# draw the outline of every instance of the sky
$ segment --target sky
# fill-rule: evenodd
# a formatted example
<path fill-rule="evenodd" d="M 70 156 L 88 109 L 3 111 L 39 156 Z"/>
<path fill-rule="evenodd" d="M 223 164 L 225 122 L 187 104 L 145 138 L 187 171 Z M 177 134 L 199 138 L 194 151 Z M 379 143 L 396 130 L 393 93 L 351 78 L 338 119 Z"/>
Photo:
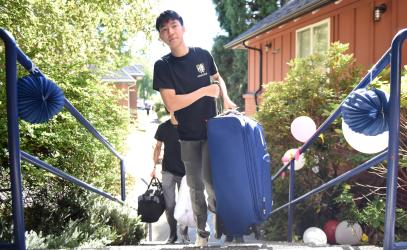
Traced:
<path fill-rule="evenodd" d="M 223 33 L 219 25 L 217 18 L 217 14 L 215 10 L 215 6 L 212 2 L 212 0 L 159 0 L 156 11 L 158 16 L 162 11 L 169 9 L 176 11 L 183 19 L 185 30 L 184 38 L 187 46 L 194 46 L 203 48 L 209 51 L 211 50 L 213 43 L 213 39 L 218 35 Z M 163 42 L 158 41 L 158 33 L 155 33 L 152 44 L 147 48 L 148 57 L 153 63 L 162 56 L 170 52 L 169 50 Z M 140 45 L 146 42 L 141 34 L 141 37 L 136 37 L 133 42 L 134 45 L 133 50 L 137 50 Z"/>

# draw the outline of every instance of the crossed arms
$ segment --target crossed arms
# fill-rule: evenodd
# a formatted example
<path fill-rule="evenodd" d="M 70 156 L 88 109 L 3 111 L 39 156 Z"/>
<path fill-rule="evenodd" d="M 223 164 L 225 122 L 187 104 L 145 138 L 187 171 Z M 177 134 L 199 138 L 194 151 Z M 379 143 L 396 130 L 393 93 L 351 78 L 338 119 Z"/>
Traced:
<path fill-rule="evenodd" d="M 166 107 L 169 112 L 174 112 L 178 110 L 182 109 L 190 105 L 202 97 L 207 96 L 217 98 L 222 94 L 224 105 L 224 109 L 233 109 L 237 108 L 236 104 L 232 101 L 230 99 L 228 95 L 226 86 L 224 81 L 220 75 L 221 74 L 217 73 L 211 76 L 212 81 L 218 81 L 220 85 L 216 84 L 212 84 L 208 86 L 203 87 L 192 92 L 187 94 L 181 94 L 177 95 L 174 89 L 166 89 L 160 88 L 160 93 L 164 103 Z"/>

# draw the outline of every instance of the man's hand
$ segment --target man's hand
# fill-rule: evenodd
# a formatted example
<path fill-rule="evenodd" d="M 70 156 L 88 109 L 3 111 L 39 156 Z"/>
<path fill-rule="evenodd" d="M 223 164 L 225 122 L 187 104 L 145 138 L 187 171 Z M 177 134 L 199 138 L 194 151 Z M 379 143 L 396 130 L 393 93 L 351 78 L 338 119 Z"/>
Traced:
<path fill-rule="evenodd" d="M 218 98 L 220 94 L 220 86 L 216 84 L 212 84 L 203 88 L 206 88 L 206 96 L 215 97 L 213 98 Z"/>
<path fill-rule="evenodd" d="M 237 107 L 237 105 L 232 101 L 230 99 L 228 95 L 226 85 L 223 79 L 220 75 L 221 74 L 217 73 L 213 75 L 212 74 L 211 79 L 217 84 L 211 84 L 219 86 L 223 100 L 223 109 L 225 110 L 232 109 L 236 109 Z"/>
<path fill-rule="evenodd" d="M 233 109 L 235 109 L 239 107 L 232 101 L 228 98 L 226 100 L 224 97 L 224 110 Z"/>
<path fill-rule="evenodd" d="M 150 174 L 151 177 L 156 177 L 156 168 L 155 165 L 151 173 Z"/>

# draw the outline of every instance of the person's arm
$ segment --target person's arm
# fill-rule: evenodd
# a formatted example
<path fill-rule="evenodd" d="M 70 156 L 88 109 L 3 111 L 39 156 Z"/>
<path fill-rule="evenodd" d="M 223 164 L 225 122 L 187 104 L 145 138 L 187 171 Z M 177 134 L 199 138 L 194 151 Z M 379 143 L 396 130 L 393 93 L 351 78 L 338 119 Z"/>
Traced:
<path fill-rule="evenodd" d="M 218 98 L 220 91 L 218 86 L 211 84 L 211 85 L 203 87 L 192 92 L 187 94 L 183 94 L 177 95 L 174 89 L 168 89 L 160 88 L 160 93 L 163 101 L 166 107 L 169 112 L 174 112 L 178 110 L 182 109 L 190 105 L 202 97 L 207 96 Z"/>
<path fill-rule="evenodd" d="M 150 175 L 152 176 L 150 177 L 156 177 L 156 165 L 157 165 L 159 161 L 159 157 L 161 152 L 162 142 L 157 140 L 154 148 L 153 155 L 153 162 L 154 164 L 153 169 Z"/>
<path fill-rule="evenodd" d="M 221 74 L 217 73 L 211 76 L 211 77 L 213 81 L 217 81 L 221 90 L 221 94 L 223 99 L 224 105 L 224 109 L 236 109 L 237 107 L 237 105 L 229 98 L 227 90 L 226 85 L 223 79 L 220 75 Z"/>

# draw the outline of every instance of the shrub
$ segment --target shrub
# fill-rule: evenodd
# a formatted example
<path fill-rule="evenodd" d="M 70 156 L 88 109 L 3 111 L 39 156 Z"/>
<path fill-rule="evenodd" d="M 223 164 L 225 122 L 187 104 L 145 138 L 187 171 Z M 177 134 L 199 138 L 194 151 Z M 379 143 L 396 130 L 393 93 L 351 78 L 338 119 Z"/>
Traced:
<path fill-rule="evenodd" d="M 52 248 L 95 247 L 100 247 L 108 245 L 137 245 L 145 236 L 144 225 L 140 220 L 135 211 L 127 205 L 121 205 L 98 196 L 94 194 L 90 195 L 82 194 L 78 199 L 72 200 L 72 205 L 77 208 L 67 208 L 67 211 L 75 211 L 81 215 L 65 214 L 64 218 L 68 221 L 63 223 L 64 227 L 59 229 L 59 231 L 47 232 L 45 238 L 42 231 L 37 232 L 31 231 L 26 234 L 27 244 L 28 248 L 34 248 L 43 247 Z M 57 212 L 58 210 L 49 212 Z"/>
<path fill-rule="evenodd" d="M 296 59 L 290 62 L 290 69 L 286 78 L 283 82 L 267 84 L 257 117 L 264 127 L 266 132 L 273 161 L 273 166 L 281 166 L 280 158 L 288 148 L 297 148 L 300 144 L 293 139 L 290 132 L 291 121 L 297 116 L 304 115 L 311 117 L 317 124 L 321 124 L 341 102 L 356 85 L 359 81 L 359 67 L 356 66 L 352 55 L 346 55 L 347 46 L 335 42 L 325 54 L 315 55 L 302 59 Z M 303 203 L 296 205 L 294 225 L 294 238 L 298 239 L 305 229 L 311 226 L 316 226 L 321 228 L 326 220 L 333 218 L 355 222 L 359 222 L 369 236 L 371 244 L 381 244 L 383 237 L 385 192 L 385 176 L 386 170 L 383 164 L 379 164 L 361 176 L 356 176 L 341 187 L 336 186 L 326 191 L 311 197 Z M 350 168 L 370 158 L 351 149 L 344 140 L 339 122 L 336 120 L 311 147 L 306 153 L 306 167 L 296 173 L 296 197 L 334 178 Z M 287 216 L 286 210 L 277 215 L 271 216 L 269 223 L 265 225 L 266 237 L 275 240 L 286 240 Z M 406 103 L 402 101 L 400 148 L 400 167 L 399 190 L 405 190 L 406 178 L 406 149 L 405 136 L 407 131 L 406 112 Z M 288 179 L 279 178 L 273 183 L 273 198 L 275 202 L 274 209 L 288 200 Z M 399 208 L 397 212 L 396 227 L 397 239 L 405 239 L 406 231 L 406 214 L 404 210 Z M 374 88 L 388 89 L 389 70 L 385 70 L 372 84 Z M 407 75 L 402 76 L 402 86 L 406 85 Z M 319 167 L 319 173 L 311 172 L 311 167 Z M 406 95 L 405 88 L 402 92 L 402 100 Z M 374 184 L 368 185 L 369 181 Z"/>
<path fill-rule="evenodd" d="M 385 209 L 385 201 L 384 196 L 374 192 L 374 191 L 367 194 L 364 192 L 364 201 L 362 204 L 358 196 L 362 195 L 356 192 L 354 195 L 351 191 L 351 186 L 348 184 L 343 184 L 341 193 L 335 198 L 335 202 L 341 207 L 340 211 L 337 215 L 337 219 L 342 220 L 346 220 L 351 223 L 355 223 L 356 222 L 363 226 L 364 232 L 368 235 L 370 244 L 382 245 L 384 237 Z M 396 240 L 406 240 L 407 230 L 407 213 L 401 208 L 397 208 L 396 211 L 395 229 L 396 235 Z"/>
<path fill-rule="evenodd" d="M 281 82 L 272 82 L 265 85 L 262 102 L 256 117 L 263 126 L 268 140 L 269 152 L 271 152 L 273 169 L 277 170 L 282 164 L 280 160 L 287 149 L 299 147 L 301 144 L 292 137 L 290 131 L 290 125 L 294 118 L 303 115 L 311 117 L 317 124 L 321 124 L 332 112 L 359 81 L 359 68 L 355 66 L 355 60 L 351 54 L 345 54 L 349 46 L 334 42 L 326 53 L 312 55 L 306 58 L 296 58 L 289 63 L 290 69 L 285 80 Z M 348 168 L 353 160 L 354 154 L 344 141 L 337 119 L 313 145 L 306 153 L 306 166 L 296 173 L 296 197 L 308 191 L 337 176 L 341 170 Z M 329 192 L 325 192 L 311 197 L 305 202 L 296 206 L 296 218 L 294 228 L 296 234 L 300 235 L 310 226 L 322 226 L 324 221 L 333 217 L 336 212 L 336 207 L 333 200 L 337 192 L 335 187 Z M 281 233 L 282 229 L 286 227 L 287 221 L 285 213 L 281 216 L 271 216 L 270 222 L 265 228 L 267 238 L 274 240 L 285 240 L 286 231 Z M 273 185 L 273 192 L 274 208 L 286 203 L 288 195 L 288 178 L 278 178 Z M 319 168 L 319 173 L 315 174 L 310 168 L 315 166 Z M 279 230 L 271 230 L 266 227 L 279 228 Z"/>

